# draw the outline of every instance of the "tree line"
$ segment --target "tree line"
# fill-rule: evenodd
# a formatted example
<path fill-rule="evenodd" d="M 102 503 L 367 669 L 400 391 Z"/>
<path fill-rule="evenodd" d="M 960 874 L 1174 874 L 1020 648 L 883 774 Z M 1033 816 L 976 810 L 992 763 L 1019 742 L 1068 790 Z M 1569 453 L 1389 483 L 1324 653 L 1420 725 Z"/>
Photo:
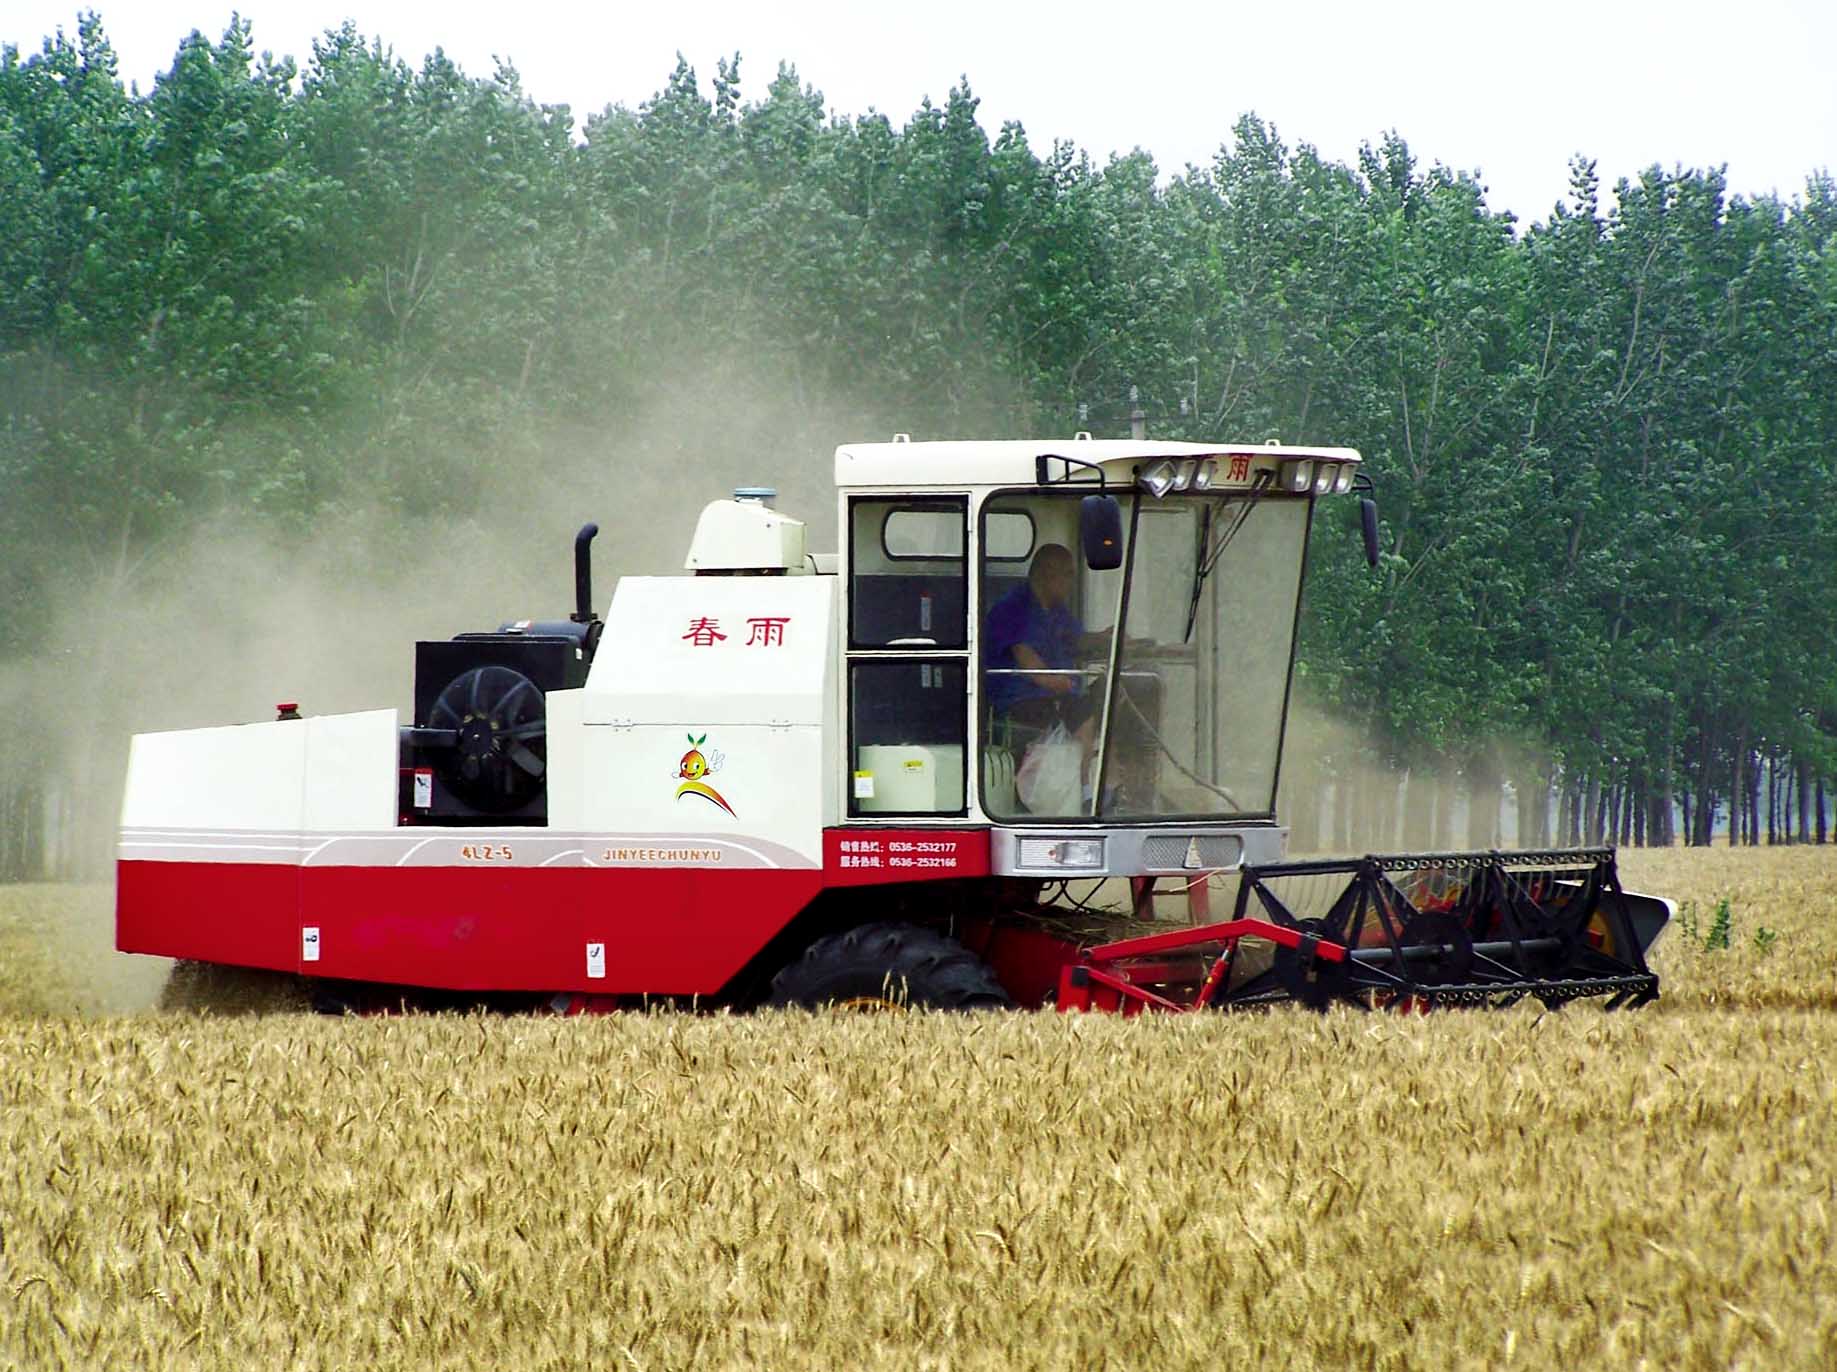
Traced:
<path fill-rule="evenodd" d="M 1393 133 L 1342 165 L 1246 114 L 1209 165 L 1164 175 L 1145 151 L 1098 163 L 1068 143 L 1035 150 L 1019 123 L 985 131 L 967 80 L 906 118 L 837 114 L 785 64 L 757 97 L 743 94 L 737 54 L 705 84 L 681 60 L 652 100 L 587 117 L 531 98 L 511 66 L 469 76 L 438 51 L 414 67 L 349 24 L 318 39 L 304 65 L 256 54 L 248 24 L 186 39 L 148 93 L 126 90 L 99 19 L 30 53 L 0 52 L 0 665 L 26 674 L 46 664 L 45 625 L 72 584 L 105 598 L 149 571 L 200 522 L 234 512 L 284 543 L 353 508 L 402 521 L 485 518 L 554 471 L 556 451 L 610 451 L 631 501 L 708 498 L 696 474 L 736 446 L 824 508 L 829 449 L 849 437 L 1123 433 L 1135 404 L 1164 438 L 1347 444 L 1364 452 L 1385 520 L 1381 566 L 1365 568 L 1347 510 L 1331 508 L 1316 530 L 1301 670 L 1303 697 L 1342 727 L 1292 742 L 1286 789 L 1303 843 L 1379 843 L 1399 803 L 1406 839 L 1498 842 L 1503 807 L 1520 841 L 1706 842 L 1723 815 L 1739 841 L 1827 841 L 1827 788 L 1837 773 L 1837 594 L 1837 185 L 1818 172 L 1790 202 L 1728 195 L 1720 170 L 1653 167 L 1604 196 L 1592 163 L 1576 158 L 1566 199 L 1529 226 L 1490 209 L 1474 176 L 1423 161 Z M 59 768 L 17 731 L 0 749 L 0 877 L 43 868 L 44 784 Z"/>

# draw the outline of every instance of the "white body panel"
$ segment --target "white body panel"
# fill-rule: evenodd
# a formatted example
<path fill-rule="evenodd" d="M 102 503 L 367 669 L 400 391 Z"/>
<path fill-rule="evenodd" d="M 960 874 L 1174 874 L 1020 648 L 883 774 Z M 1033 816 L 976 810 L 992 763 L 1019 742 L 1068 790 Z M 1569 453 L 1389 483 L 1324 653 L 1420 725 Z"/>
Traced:
<path fill-rule="evenodd" d="M 548 822 L 551 828 L 570 831 L 583 828 L 587 802 L 587 768 L 584 754 L 587 731 L 583 721 L 585 694 L 581 689 L 549 691 L 545 697 L 546 733 L 545 745 Z"/>
<path fill-rule="evenodd" d="M 123 828 L 223 828 L 297 831 L 302 825 L 307 732 L 306 721 L 287 721 L 134 735 L 131 744 L 121 820 Z"/>
<path fill-rule="evenodd" d="M 585 805 L 579 826 L 587 832 L 656 835 L 659 842 L 702 843 L 716 841 L 741 847 L 762 844 L 761 851 L 782 858 L 781 849 L 795 853 L 807 866 L 821 866 L 824 789 L 822 731 L 817 725 L 786 728 L 711 725 L 697 728 L 693 737 L 706 740 L 695 750 L 713 766 L 695 785 L 686 785 L 681 766 L 692 745 L 688 728 L 674 723 L 631 727 L 591 726 L 584 729 Z M 587 853 L 588 865 L 600 865 L 598 853 Z"/>
<path fill-rule="evenodd" d="M 840 785 L 835 723 L 839 715 L 834 657 L 836 580 L 823 577 L 625 577 L 617 584 L 600 649 L 577 707 L 565 705 L 560 735 L 551 721 L 548 755 L 562 773 L 551 781 L 551 824 L 576 823 L 552 807 L 578 805 L 578 827 L 592 831 L 716 834 L 762 839 L 820 863 L 822 826 L 835 822 Z M 710 770 L 697 778 L 684 776 L 692 748 Z M 686 780 L 698 781 L 732 807 L 729 812 Z M 582 742 L 577 752 L 564 742 L 575 727 Z"/>
<path fill-rule="evenodd" d="M 757 498 L 712 501 L 702 510 L 684 566 L 686 570 L 778 569 L 802 574 L 808 571 L 804 523 L 776 511 Z"/>
<path fill-rule="evenodd" d="M 701 727 L 716 725 L 825 725 L 832 686 L 833 610 L 836 580 L 825 577 L 627 577 L 619 581 L 584 693 L 584 723 L 664 724 Z"/>
<path fill-rule="evenodd" d="M 223 829 L 250 832 L 327 833 L 394 829 L 398 714 L 391 709 L 353 714 L 138 735 L 132 741 L 121 823 L 124 829 L 159 830 Z"/>

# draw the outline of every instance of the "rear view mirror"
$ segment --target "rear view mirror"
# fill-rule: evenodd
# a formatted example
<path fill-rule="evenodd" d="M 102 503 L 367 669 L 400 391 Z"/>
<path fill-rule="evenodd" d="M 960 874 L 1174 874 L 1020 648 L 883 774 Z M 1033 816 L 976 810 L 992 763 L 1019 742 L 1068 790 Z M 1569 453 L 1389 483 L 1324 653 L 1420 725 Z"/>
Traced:
<path fill-rule="evenodd" d="M 1112 570 L 1121 566 L 1123 557 L 1123 537 L 1120 505 L 1112 495 L 1090 495 L 1083 497 L 1080 507 L 1080 538 L 1085 565 L 1092 571 Z"/>
<path fill-rule="evenodd" d="M 1380 552 L 1379 541 L 1378 510 L 1375 500 L 1365 496 L 1360 502 L 1360 511 L 1364 551 L 1369 566 L 1374 569 L 1378 566 Z"/>

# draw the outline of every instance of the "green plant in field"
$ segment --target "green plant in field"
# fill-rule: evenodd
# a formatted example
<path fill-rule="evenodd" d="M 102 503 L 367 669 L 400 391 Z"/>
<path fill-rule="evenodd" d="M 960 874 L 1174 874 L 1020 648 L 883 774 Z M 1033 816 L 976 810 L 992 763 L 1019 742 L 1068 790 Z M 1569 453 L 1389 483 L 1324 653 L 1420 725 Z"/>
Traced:
<path fill-rule="evenodd" d="M 1680 934 L 1701 952 L 1724 951 L 1730 949 L 1733 919 L 1730 899 L 1725 895 L 1719 899 L 1711 915 L 1707 931 L 1701 926 L 1696 902 L 1688 899 L 1680 903 L 1676 919 Z M 1770 938 L 1765 946 L 1772 946 Z"/>
<path fill-rule="evenodd" d="M 1714 912 L 1709 930 L 1704 939 L 1703 946 L 1705 951 L 1727 950 L 1730 946 L 1730 938 L 1732 927 L 1732 914 L 1729 900 L 1725 895 L 1719 901 Z"/>
<path fill-rule="evenodd" d="M 1772 951 L 1779 938 L 1779 932 L 1766 926 L 1761 926 L 1756 930 L 1753 941 L 1756 952 L 1765 955 Z"/>

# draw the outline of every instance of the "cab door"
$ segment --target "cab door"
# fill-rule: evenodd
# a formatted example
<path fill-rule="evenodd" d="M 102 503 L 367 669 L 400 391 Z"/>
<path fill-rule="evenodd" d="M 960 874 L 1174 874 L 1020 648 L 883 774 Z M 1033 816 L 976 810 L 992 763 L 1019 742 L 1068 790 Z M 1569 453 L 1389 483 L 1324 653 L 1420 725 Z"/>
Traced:
<path fill-rule="evenodd" d="M 846 813 L 851 820 L 961 817 L 967 814 L 969 627 L 968 496 L 925 495 L 855 497 L 849 501 L 849 592 L 847 638 Z"/>

